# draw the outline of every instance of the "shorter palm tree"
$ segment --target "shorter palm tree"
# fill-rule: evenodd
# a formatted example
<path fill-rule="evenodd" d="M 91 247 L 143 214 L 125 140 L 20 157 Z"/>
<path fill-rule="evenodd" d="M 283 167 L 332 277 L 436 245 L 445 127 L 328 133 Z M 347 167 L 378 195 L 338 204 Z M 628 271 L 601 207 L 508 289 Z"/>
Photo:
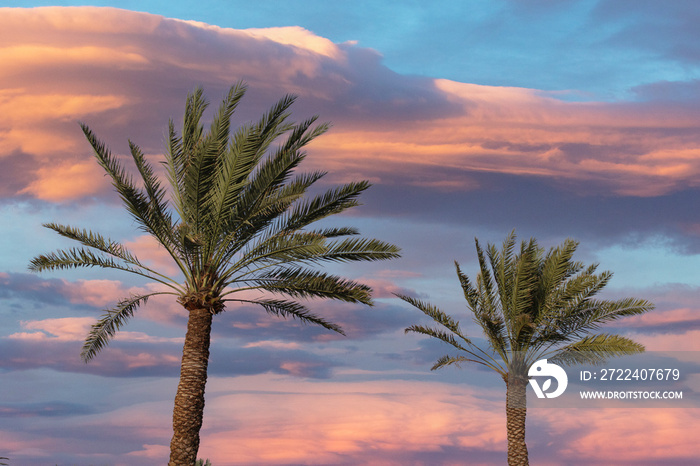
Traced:
<path fill-rule="evenodd" d="M 526 389 L 528 382 L 528 367 L 544 357 L 557 364 L 600 363 L 610 357 L 643 352 L 643 345 L 620 335 L 596 332 L 600 325 L 627 316 L 644 313 L 654 308 L 653 304 L 643 299 L 598 300 L 593 298 L 611 279 L 612 273 L 607 271 L 596 274 L 597 263 L 587 267 L 572 259 L 578 243 L 570 239 L 545 253 L 534 238 L 521 243 L 520 252 L 515 254 L 516 237 L 514 231 L 506 238 L 501 251 L 489 243 L 485 253 L 476 239 L 476 247 L 480 269 L 474 285 L 455 262 L 457 274 L 469 309 L 486 337 L 488 348 L 481 348 L 463 332 L 458 321 L 431 304 L 403 295 L 396 295 L 439 323 L 442 328 L 432 328 L 421 325 L 410 326 L 405 330 L 436 338 L 459 350 L 459 354 L 442 356 L 431 369 L 472 361 L 498 372 L 506 384 L 506 407 L 508 446 L 508 464 L 513 465 L 528 465 L 528 451 L 525 441 Z"/>

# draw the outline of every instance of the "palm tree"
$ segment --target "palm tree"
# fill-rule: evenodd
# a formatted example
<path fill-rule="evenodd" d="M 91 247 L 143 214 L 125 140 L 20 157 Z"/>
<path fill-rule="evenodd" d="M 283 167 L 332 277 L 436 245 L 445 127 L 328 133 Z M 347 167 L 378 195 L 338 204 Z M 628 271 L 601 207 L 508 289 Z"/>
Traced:
<path fill-rule="evenodd" d="M 375 261 L 399 257 L 399 247 L 374 239 L 357 238 L 358 230 L 351 227 L 306 228 L 315 222 L 358 205 L 358 196 L 370 186 L 366 181 L 344 184 L 311 197 L 306 191 L 326 173 L 318 171 L 294 175 L 294 171 L 306 156 L 303 147 L 328 129 L 327 123 L 314 126 L 317 116 L 299 123 L 289 122 L 290 108 L 296 97 L 288 95 L 277 102 L 259 121 L 231 131 L 230 120 L 247 87 L 242 82 L 232 86 L 206 132 L 200 122 L 208 104 L 200 87 L 187 96 L 182 133 L 178 134 L 170 120 L 164 164 L 170 189 L 166 190 L 140 148 L 129 140 L 130 153 L 143 185 L 137 185 L 118 160 L 85 124 L 80 124 L 100 165 L 107 173 L 128 212 L 143 231 L 157 239 L 185 278 L 170 277 L 143 263 L 122 244 L 90 230 L 53 223 L 43 225 L 83 245 L 79 247 L 38 256 L 31 261 L 31 271 L 95 267 L 127 271 L 162 285 L 159 291 L 123 298 L 93 325 L 80 354 L 86 362 L 92 359 L 148 299 L 156 295 L 173 295 L 189 314 L 182 358 L 180 379 L 174 404 L 170 465 L 192 465 L 196 462 L 203 412 L 212 319 L 232 304 L 257 305 L 272 315 L 295 318 L 343 334 L 341 327 L 314 314 L 300 300 L 322 298 L 371 305 L 371 289 L 363 284 L 314 269 L 315 265 L 326 262 Z M 251 290 L 261 291 L 257 297 Z"/>
<path fill-rule="evenodd" d="M 644 352 L 644 346 L 619 335 L 595 332 L 601 324 L 627 316 L 643 313 L 653 309 L 653 304 L 641 299 L 599 300 L 592 298 L 612 279 L 609 271 L 596 274 L 597 263 L 587 267 L 571 259 L 579 243 L 569 239 L 545 254 L 534 239 L 521 243 L 519 254 L 514 254 L 516 238 L 513 232 L 506 238 L 501 251 L 489 243 L 485 254 L 476 239 L 476 247 L 480 269 L 474 285 L 455 261 L 457 275 L 470 311 L 486 337 L 487 348 L 480 347 L 463 332 L 458 321 L 431 304 L 403 295 L 398 296 L 417 308 L 443 328 L 432 328 L 421 325 L 410 326 L 405 330 L 437 338 L 458 350 L 460 354 L 442 356 L 433 366 L 432 371 L 455 363 L 474 362 L 496 371 L 506 383 L 506 407 L 509 465 L 528 465 L 528 453 L 525 441 L 526 389 L 528 382 L 528 367 L 544 357 L 557 364 L 600 363 L 609 357 Z"/>

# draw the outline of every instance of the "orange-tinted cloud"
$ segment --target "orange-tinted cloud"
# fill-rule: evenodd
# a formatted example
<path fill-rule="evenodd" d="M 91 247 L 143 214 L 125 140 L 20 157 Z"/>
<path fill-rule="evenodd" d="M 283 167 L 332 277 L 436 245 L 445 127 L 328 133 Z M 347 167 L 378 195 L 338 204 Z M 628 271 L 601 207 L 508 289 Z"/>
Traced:
<path fill-rule="evenodd" d="M 159 272 L 165 274 L 174 279 L 178 277 L 181 272 L 165 248 L 161 246 L 155 238 L 149 235 L 142 235 L 132 240 L 125 242 L 125 246 L 134 254 L 138 257 L 141 262 Z"/>
<path fill-rule="evenodd" d="M 296 111 L 302 114 L 318 113 L 333 120 L 334 130 L 315 141 L 308 165 L 331 170 L 336 178 L 365 177 L 377 183 L 404 183 L 444 190 L 471 190 L 480 184 L 471 174 L 494 173 L 539 177 L 568 182 L 595 182 L 596 189 L 628 195 L 657 195 L 695 184 L 700 171 L 699 136 L 690 130 L 700 122 L 699 113 L 677 104 L 654 101 L 633 104 L 615 103 L 565 102 L 557 94 L 517 88 L 506 88 L 402 76 L 385 69 L 378 54 L 350 43 L 336 44 L 299 27 L 236 30 L 109 8 L 3 8 L 0 23 L 8 40 L 0 50 L 4 66 L 0 74 L 0 158 L 23 152 L 37 159 L 32 180 L 18 192 L 48 201 L 65 201 L 102 192 L 106 183 L 91 166 L 90 151 L 74 121 L 85 120 L 120 154 L 126 151 L 125 138 L 130 137 L 154 154 L 163 150 L 162 134 L 168 117 L 179 119 L 185 92 L 202 83 L 211 99 L 217 101 L 222 90 L 239 78 L 250 82 L 249 115 L 256 115 L 276 97 L 292 91 L 302 96 Z"/>
<path fill-rule="evenodd" d="M 58 341 L 83 341 L 89 330 L 90 326 L 94 323 L 94 319 L 87 317 L 68 317 L 64 318 L 45 319 L 38 321 L 31 321 L 21 322 L 23 328 L 32 332 L 21 332 L 10 335 L 9 338 L 35 340 L 55 339 Z"/>
<path fill-rule="evenodd" d="M 700 330 L 690 330 L 681 333 L 657 334 L 641 334 L 637 335 L 633 334 L 629 335 L 635 340 L 644 345 L 647 351 L 700 351 Z"/>
<path fill-rule="evenodd" d="M 22 327 L 30 332 L 16 332 L 7 337 L 11 339 L 36 341 L 49 340 L 65 342 L 71 342 L 84 341 L 91 327 L 98 319 L 91 317 L 65 317 L 21 322 Z M 115 340 L 133 342 L 159 343 L 168 342 L 181 342 L 183 338 L 169 338 L 157 337 L 141 332 L 132 332 L 123 330 L 117 333 Z M 141 363 L 137 361 L 152 361 L 156 356 L 151 357 L 144 352 L 137 355 L 125 355 L 125 359 L 135 361 L 126 365 L 136 367 L 142 365 L 154 365 L 149 363 Z"/>
<path fill-rule="evenodd" d="M 337 383 L 311 384 L 299 379 L 258 376 L 236 379 L 236 393 L 211 397 L 208 403 L 201 448 L 212 461 L 230 464 L 277 464 L 281 463 L 332 464 L 349 461 L 355 464 L 401 464 L 405 455 L 422 451 L 437 452 L 446 447 L 503 451 L 505 447 L 505 423 L 500 417 L 501 402 L 479 397 L 471 390 L 437 383 L 390 381 L 341 384 Z M 230 386 L 226 379 L 215 379 L 210 386 L 213 393 L 220 387 Z M 261 384 L 271 389 L 263 392 L 250 389 Z"/>
<path fill-rule="evenodd" d="M 544 424 L 553 437 L 549 447 L 558 450 L 558 464 L 675 464 L 692 464 L 697 458 L 697 447 L 694 427 L 700 414 L 700 408 L 680 409 L 651 409 L 647 408 L 627 409 L 587 410 L 568 409 L 564 410 L 530 410 L 529 416 Z"/>
<path fill-rule="evenodd" d="M 393 380 L 366 382 L 314 384 L 300 379 L 261 375 L 234 379 L 214 378 L 211 382 L 201 448 L 214 464 L 277 464 L 281 463 L 326 464 L 371 464 L 392 465 L 413 464 L 423 458 L 426 464 L 463 464 L 467 457 L 469 464 L 493 464 L 505 461 L 506 439 L 504 404 L 505 387 L 478 388 L 436 382 Z M 694 430 L 688 427 L 696 423 L 698 409 L 567 409 L 531 409 L 528 413 L 528 439 L 532 460 L 542 464 L 616 464 L 633 461 L 661 464 L 665 461 L 691 461 L 696 453 Z M 629 423 L 631 418 L 640 419 L 640 423 Z M 235 385 L 235 393 L 228 392 Z"/>
<path fill-rule="evenodd" d="M 44 165 L 38 168 L 35 173 L 36 179 L 27 185 L 24 189 L 20 190 L 18 194 L 30 194 L 39 199 L 57 202 L 95 195 L 106 188 L 103 178 L 104 172 L 92 161 L 84 161 L 72 165 L 64 164 L 57 166 Z"/>

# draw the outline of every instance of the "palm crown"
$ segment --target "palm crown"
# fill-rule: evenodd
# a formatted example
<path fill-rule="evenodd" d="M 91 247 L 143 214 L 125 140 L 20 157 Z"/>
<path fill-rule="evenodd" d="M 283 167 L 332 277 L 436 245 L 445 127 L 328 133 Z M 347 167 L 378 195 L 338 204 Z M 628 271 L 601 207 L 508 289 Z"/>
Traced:
<path fill-rule="evenodd" d="M 601 325 L 623 317 L 642 313 L 654 308 L 647 300 L 632 298 L 616 300 L 599 300 L 593 298 L 610 280 L 612 273 L 607 271 L 596 274 L 597 264 L 586 266 L 572 259 L 578 243 L 570 239 L 545 253 L 534 239 L 521 243 L 520 253 L 515 254 L 515 234 L 511 233 L 504 242 L 501 250 L 490 244 L 485 252 L 476 239 L 476 247 L 480 270 L 474 284 L 455 261 L 457 275 L 470 311 L 486 337 L 488 348 L 481 348 L 467 337 L 456 320 L 434 306 L 407 296 L 399 296 L 425 313 L 443 327 L 437 329 L 419 325 L 410 326 L 406 331 L 424 334 L 444 341 L 460 351 L 460 355 L 440 357 L 432 369 L 467 361 L 482 364 L 494 370 L 506 378 L 513 369 L 523 370 L 537 360 L 546 357 L 561 364 L 598 363 L 612 356 L 642 352 L 643 346 L 621 335 L 596 332 Z"/>
<path fill-rule="evenodd" d="M 188 96 L 182 135 L 177 134 L 171 120 L 165 161 L 172 201 L 138 146 L 129 143 L 132 158 L 143 181 L 143 187 L 138 187 L 119 162 L 85 124 L 81 126 L 94 151 L 98 161 L 110 177 L 125 206 L 140 228 L 157 239 L 184 275 L 184 284 L 162 274 L 144 264 L 122 244 L 91 231 L 53 223 L 44 224 L 61 235 L 82 243 L 82 247 L 41 255 L 32 260 L 30 269 L 36 271 L 82 267 L 114 268 L 137 274 L 167 286 L 168 290 L 125 298 L 94 325 L 83 349 L 83 358 L 91 359 L 148 297 L 160 294 L 175 294 L 183 305 L 193 301 L 200 302 L 214 314 L 224 311 L 225 302 L 245 302 L 259 304 L 268 312 L 282 316 L 291 316 L 343 333 L 338 326 L 312 314 L 305 306 L 292 300 L 267 298 L 253 299 L 236 298 L 235 293 L 245 290 L 258 289 L 297 298 L 319 297 L 371 304 L 370 290 L 367 286 L 308 268 L 314 264 L 325 261 L 379 260 L 397 257 L 399 250 L 396 246 L 373 239 L 342 238 L 359 234 L 351 227 L 304 230 L 313 222 L 358 205 L 357 197 L 370 185 L 365 181 L 346 184 L 308 200 L 304 196 L 309 187 L 325 175 L 317 171 L 291 177 L 293 171 L 306 156 L 300 149 L 329 128 L 325 124 L 313 127 L 316 116 L 298 124 L 288 123 L 288 110 L 296 98 L 287 95 L 255 124 L 242 127 L 229 139 L 230 119 L 246 88 L 240 83 L 230 89 L 206 134 L 200 122 L 207 103 L 200 88 Z M 271 144 L 285 133 L 289 133 L 285 142 L 264 158 Z"/>

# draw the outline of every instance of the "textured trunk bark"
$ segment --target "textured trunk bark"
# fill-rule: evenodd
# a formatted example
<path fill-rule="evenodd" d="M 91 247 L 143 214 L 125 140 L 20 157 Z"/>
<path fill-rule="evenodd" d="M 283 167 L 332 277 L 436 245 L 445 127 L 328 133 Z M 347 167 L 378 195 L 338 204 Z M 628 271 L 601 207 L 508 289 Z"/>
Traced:
<path fill-rule="evenodd" d="M 208 309 L 199 306 L 189 310 L 188 326 L 183 351 L 180 379 L 175 399 L 173 414 L 173 435 L 170 447 L 171 451 L 168 466 L 191 466 L 195 464 L 200 440 L 199 432 L 202 425 L 204 406 L 204 395 L 207 376 L 212 318 L 212 314 Z"/>
<path fill-rule="evenodd" d="M 506 405 L 507 427 L 508 449 L 508 464 L 511 466 L 525 466 L 529 465 L 528 452 L 525 440 L 526 424 L 526 397 L 527 379 L 518 377 L 510 377 L 507 382 L 507 401 Z"/>

